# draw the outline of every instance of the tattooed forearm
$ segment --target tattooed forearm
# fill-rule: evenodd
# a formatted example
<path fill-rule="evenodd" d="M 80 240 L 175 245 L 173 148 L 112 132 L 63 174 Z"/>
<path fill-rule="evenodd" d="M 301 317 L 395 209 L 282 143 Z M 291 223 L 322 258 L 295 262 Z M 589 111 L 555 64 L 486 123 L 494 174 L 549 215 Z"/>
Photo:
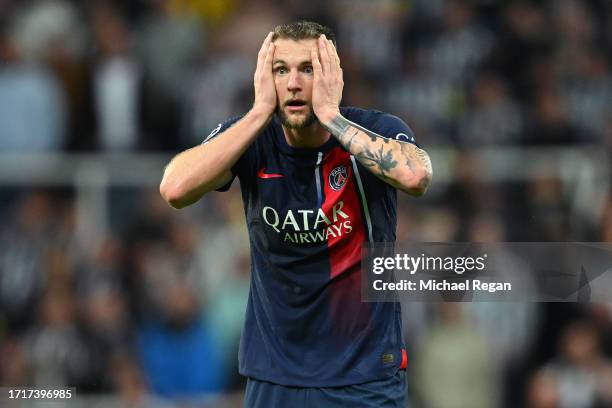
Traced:
<path fill-rule="evenodd" d="M 346 134 L 349 129 L 355 129 L 359 130 L 369 136 L 370 140 L 374 142 L 381 137 L 373 132 L 369 130 L 364 128 L 359 125 L 352 122 L 340 115 L 338 115 L 325 127 L 329 132 L 335 136 L 344 144 L 344 142 L 347 139 Z"/>
<path fill-rule="evenodd" d="M 409 143 L 402 143 L 400 146 L 401 154 L 405 161 L 406 166 L 414 173 L 415 169 L 415 164 L 419 164 L 426 168 L 427 172 L 432 174 L 432 167 L 431 162 L 429 156 L 425 151 L 414 145 Z"/>
<path fill-rule="evenodd" d="M 332 134 L 338 138 L 344 137 L 349 128 L 351 127 L 352 123 L 342 116 L 338 114 L 330 123 L 325 126 L 328 131 Z"/>
<path fill-rule="evenodd" d="M 352 129 L 352 131 L 349 131 L 350 135 L 346 137 L 346 142 L 343 144 L 347 151 L 350 151 L 353 141 L 358 134 L 359 133 L 357 129 Z"/>
<path fill-rule="evenodd" d="M 367 147 L 362 151 L 357 153 L 356 157 L 363 164 L 368 167 L 373 167 L 377 166 L 383 176 L 387 176 L 393 168 L 397 166 L 398 162 L 394 160 L 391 150 L 384 152 L 382 145 L 378 151 L 372 151 Z"/>
<path fill-rule="evenodd" d="M 324 125 L 329 132 L 336 137 L 343 147 L 353 155 L 363 165 L 369 168 L 371 172 L 384 181 L 399 189 L 418 195 L 423 193 L 431 181 L 431 161 L 425 151 L 410 143 L 385 138 L 346 119 L 338 114 L 332 121 Z"/>

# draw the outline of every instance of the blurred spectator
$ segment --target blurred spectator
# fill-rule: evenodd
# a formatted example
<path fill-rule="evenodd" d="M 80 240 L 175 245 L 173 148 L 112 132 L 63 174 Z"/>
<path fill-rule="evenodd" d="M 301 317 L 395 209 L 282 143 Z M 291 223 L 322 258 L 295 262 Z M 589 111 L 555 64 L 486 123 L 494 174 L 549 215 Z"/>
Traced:
<path fill-rule="evenodd" d="M 599 336 L 594 326 L 587 321 L 578 321 L 568 326 L 562 334 L 558 356 L 540 370 L 539 381 L 547 382 L 548 394 L 553 394 L 551 385 L 553 384 L 560 408 L 580 408 L 607 407 L 612 404 L 612 365 L 609 359 L 602 355 L 599 342 Z M 543 396 L 543 391 L 529 396 L 539 401 L 543 399 L 553 400 L 553 396 Z"/>
<path fill-rule="evenodd" d="M 459 103 L 464 97 L 462 89 L 451 82 L 442 80 L 426 65 L 421 61 L 415 58 L 407 57 L 404 63 L 404 70 L 393 77 L 393 81 L 389 85 L 385 96 L 388 108 L 397 115 L 406 119 L 417 134 L 427 134 L 427 145 L 447 145 L 452 143 L 451 135 L 452 123 L 456 116 L 459 109 Z"/>
<path fill-rule="evenodd" d="M 194 74 L 192 88 L 188 95 L 188 100 L 183 125 L 185 134 L 183 144 L 189 146 L 201 143 L 212 130 L 225 118 L 233 115 L 245 113 L 249 108 L 250 98 L 241 100 L 246 90 L 252 90 L 252 77 L 254 66 L 252 59 L 240 54 L 232 54 L 220 55 L 213 52 L 210 57 L 210 61 Z"/>
<path fill-rule="evenodd" d="M 486 64 L 507 78 L 511 86 L 514 95 L 522 101 L 528 100 L 535 85 L 530 79 L 530 65 L 544 58 L 552 52 L 553 41 L 553 32 L 542 7 L 535 2 L 522 0 L 509 2 L 502 9 L 500 18 L 502 22 L 498 35 L 499 39 L 494 45 Z M 545 80 L 543 77 L 537 80 Z"/>
<path fill-rule="evenodd" d="M 164 299 L 159 305 L 160 319 L 152 317 L 138 329 L 138 350 L 144 371 L 154 393 L 169 398 L 191 398 L 201 396 L 207 393 L 217 393 L 223 391 L 226 385 L 227 371 L 210 326 L 201 318 L 197 300 L 190 286 L 185 281 L 171 281 L 164 284 Z"/>
<path fill-rule="evenodd" d="M 464 318 L 458 305 L 453 303 L 440 304 L 438 320 L 427 336 L 422 339 L 415 354 L 414 367 L 412 374 L 414 388 L 420 400 L 419 406 L 425 408 L 493 408 L 499 406 L 496 385 L 498 381 L 494 378 L 489 356 L 485 347 L 485 341 Z"/>
<path fill-rule="evenodd" d="M 593 49 L 585 49 L 575 52 L 572 56 L 576 71 L 573 75 L 566 77 L 562 84 L 571 119 L 582 132 L 583 141 L 602 143 L 605 129 L 608 124 L 609 102 L 612 98 L 612 79 L 610 65 L 605 54 Z"/>
<path fill-rule="evenodd" d="M 114 386 L 118 393 L 121 402 L 116 408 L 172 408 L 172 404 L 166 402 L 161 399 L 156 397 L 151 394 L 140 368 L 134 359 L 125 353 L 118 353 L 112 357 L 110 362 L 111 366 L 111 370 Z"/>
<path fill-rule="evenodd" d="M 64 0 L 39 0 L 28 2 L 24 2 L 23 7 L 18 10 L 14 20 L 14 34 L 17 47 L 26 60 L 45 60 L 52 57 L 53 53 L 61 51 L 72 55 L 81 55 L 85 52 L 86 42 L 85 29 L 77 10 L 71 2 Z"/>
<path fill-rule="evenodd" d="M 485 58 L 491 47 L 492 39 L 488 31 L 481 26 L 477 20 L 476 10 L 470 1 L 462 0 L 449 0 L 444 3 L 444 13 L 441 18 L 442 27 L 441 31 L 431 45 L 424 45 L 419 51 L 419 58 L 424 58 L 426 70 L 431 70 L 440 81 L 457 81 L 461 82 L 471 78 L 476 68 Z"/>
<path fill-rule="evenodd" d="M 538 373 L 530 379 L 527 391 L 526 403 L 528 408 L 559 408 L 559 396 L 554 381 L 543 373 Z"/>
<path fill-rule="evenodd" d="M 506 84 L 499 76 L 484 73 L 480 75 L 476 80 L 473 90 L 473 102 L 465 113 L 460 123 L 460 145 L 473 147 L 516 144 L 520 141 L 520 134 L 523 129 L 523 115 L 519 105 L 508 95 Z"/>
<path fill-rule="evenodd" d="M 234 268 L 222 273 L 219 269 L 216 273 L 223 274 L 223 279 L 215 286 L 208 289 L 210 293 L 205 305 L 204 316 L 210 324 L 218 349 L 219 355 L 227 365 L 229 381 L 227 385 L 231 388 L 240 387 L 245 381 L 238 373 L 238 361 L 235 357 L 238 355 L 240 336 L 242 332 L 250 285 L 250 258 L 248 253 L 236 253 L 237 262 Z"/>
<path fill-rule="evenodd" d="M 535 98 L 535 106 L 530 124 L 525 133 L 525 141 L 530 144 L 536 145 L 571 144 L 580 142 L 579 136 L 576 128 L 572 125 L 564 108 L 563 103 L 560 97 L 556 92 L 546 89 L 542 89 L 537 94 Z"/>
<path fill-rule="evenodd" d="M 560 37 L 559 42 L 561 52 L 567 51 L 566 56 L 568 60 L 572 60 L 572 53 L 578 49 L 591 43 L 595 40 L 596 29 L 594 17 L 592 13 L 592 9 L 583 2 L 575 0 L 564 0 L 551 3 L 555 26 L 556 30 Z"/>
<path fill-rule="evenodd" d="M 95 4 L 93 11 L 94 32 L 97 44 L 97 56 L 93 76 L 94 94 L 97 123 L 98 144 L 101 149 L 111 151 L 136 149 L 140 132 L 140 116 L 141 70 L 132 53 L 133 46 L 130 32 L 118 10 L 112 8 L 111 3 L 107 2 Z"/>
<path fill-rule="evenodd" d="M 373 1 L 363 0 L 357 1 L 335 0 L 332 4 L 336 21 L 338 45 L 341 54 L 346 54 L 356 66 L 348 69 L 364 71 L 373 79 L 384 80 L 385 76 L 394 73 L 399 67 L 401 56 L 400 42 L 396 41 L 400 35 L 404 16 L 408 8 L 403 2 L 396 0 L 379 0 Z M 350 65 L 344 58 L 343 65 Z"/>
<path fill-rule="evenodd" d="M 119 244 L 116 240 L 107 239 L 103 244 L 93 259 L 83 261 L 77 271 L 75 286 L 79 310 L 80 325 L 79 332 L 80 336 L 87 345 L 89 356 L 89 365 L 87 373 L 83 373 L 78 379 L 79 389 L 89 392 L 111 391 L 113 379 L 110 375 L 111 356 L 118 350 L 122 349 L 132 342 L 131 333 L 131 321 L 121 285 L 121 254 Z"/>
<path fill-rule="evenodd" d="M 171 0 L 152 0 L 153 12 L 146 17 L 140 29 L 138 41 L 139 47 L 139 56 L 143 70 L 143 104 L 144 148 L 151 150 L 174 150 L 180 146 L 179 140 L 182 104 L 191 87 L 188 79 L 196 64 L 206 49 L 207 39 L 200 21 L 192 16 L 179 14 L 173 9 Z"/>
<path fill-rule="evenodd" d="M 66 103 L 62 88 L 53 75 L 43 66 L 34 61 L 27 60 L 17 45 L 15 35 L 4 30 L 0 30 L 0 59 L 3 63 L 0 67 L 0 122 L 2 126 L 0 133 L 0 152 L 49 152 L 61 150 L 65 145 L 66 121 Z"/>
<path fill-rule="evenodd" d="M 543 166 L 539 173 L 543 175 L 540 178 L 529 182 L 524 193 L 528 195 L 529 214 L 528 216 L 531 221 L 529 227 L 529 240 L 548 241 L 563 241 L 569 237 L 569 228 L 568 209 L 562 198 L 562 187 L 558 179 L 550 175 L 549 171 Z"/>
<path fill-rule="evenodd" d="M 601 224 L 600 241 L 605 242 L 612 242 L 612 197 L 609 197 L 604 213 Z"/>
<path fill-rule="evenodd" d="M 62 147 L 73 149 L 88 149 L 92 147 L 92 138 L 94 117 L 91 100 L 91 68 L 86 62 L 87 46 L 89 37 L 79 9 L 74 3 L 64 0 L 40 0 L 20 3 L 16 10 L 16 16 L 13 24 L 17 48 L 27 60 L 48 65 L 61 85 L 62 95 L 66 100 L 61 102 L 66 105 L 66 127 L 61 129 Z"/>
<path fill-rule="evenodd" d="M 24 341 L 28 362 L 33 371 L 32 386 L 39 387 L 65 387 L 77 383 L 80 378 L 88 378 L 87 373 L 90 368 L 90 361 L 86 343 L 80 338 L 76 324 L 75 314 L 76 308 L 73 295 L 67 288 L 59 289 L 48 290 L 43 297 L 38 310 L 39 324 L 31 329 L 25 336 Z"/>
<path fill-rule="evenodd" d="M 33 374 L 27 362 L 23 345 L 17 338 L 4 338 L 0 345 L 0 383 L 6 387 L 25 387 L 32 383 L 30 376 Z"/>
<path fill-rule="evenodd" d="M 213 219 L 207 219 L 206 226 L 202 229 L 200 241 L 196 242 L 198 261 L 201 266 L 204 282 L 204 286 L 207 296 L 214 296 L 217 288 L 225 283 L 228 276 L 234 275 L 245 266 L 243 262 L 245 256 L 250 258 L 248 235 L 246 231 L 242 215 L 243 210 L 241 197 L 239 193 L 239 189 L 235 187 L 223 195 L 214 195 L 207 198 L 210 207 L 207 213 L 215 215 Z M 226 250 L 231 247 L 231 251 Z"/>
<path fill-rule="evenodd" d="M 12 216 L 0 229 L 0 307 L 7 320 L 10 331 L 20 332 L 33 322 L 38 298 L 43 292 L 48 280 L 49 248 L 56 237 L 53 223 L 54 219 L 53 208 L 50 198 L 43 193 L 33 193 L 24 195 L 23 200 L 18 200 L 9 212 Z"/>

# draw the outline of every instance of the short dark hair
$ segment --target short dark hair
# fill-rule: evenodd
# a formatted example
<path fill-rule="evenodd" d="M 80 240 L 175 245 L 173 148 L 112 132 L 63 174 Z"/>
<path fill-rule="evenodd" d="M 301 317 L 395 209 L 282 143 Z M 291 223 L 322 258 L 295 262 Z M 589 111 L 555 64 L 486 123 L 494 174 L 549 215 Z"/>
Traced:
<path fill-rule="evenodd" d="M 331 40 L 336 47 L 337 45 L 335 35 L 331 29 L 318 23 L 310 21 L 299 21 L 286 24 L 282 24 L 275 27 L 272 39 L 273 41 L 277 39 L 291 39 L 295 41 L 305 39 L 317 39 L 321 34 L 325 35 L 327 39 Z"/>

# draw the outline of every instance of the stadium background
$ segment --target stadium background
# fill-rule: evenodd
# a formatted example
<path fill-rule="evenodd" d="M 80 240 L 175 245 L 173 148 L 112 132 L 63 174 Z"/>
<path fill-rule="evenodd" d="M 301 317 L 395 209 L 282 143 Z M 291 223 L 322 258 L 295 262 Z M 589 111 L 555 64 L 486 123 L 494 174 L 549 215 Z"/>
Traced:
<path fill-rule="evenodd" d="M 343 103 L 388 111 L 406 119 L 434 160 L 434 182 L 426 198 L 399 197 L 398 241 L 612 241 L 612 203 L 609 162 L 612 145 L 612 2 L 605 0 L 496 1 L 292 0 L 127 0 L 123 1 L 0 0 L 0 311 L 0 386 L 77 387 L 82 406 L 111 407 L 240 406 L 244 380 L 237 375 L 237 347 L 248 291 L 249 255 L 238 183 L 226 194 L 211 194 L 181 213 L 168 208 L 156 191 L 165 164 L 173 153 L 200 142 L 219 122 L 250 108 L 256 53 L 266 33 L 277 24 L 305 17 L 331 26 L 337 33 L 346 86 Z M 605 304 L 412 304 L 404 311 L 406 337 L 409 346 L 410 396 L 413 407 L 494 407 L 612 407 L 612 306 Z"/>

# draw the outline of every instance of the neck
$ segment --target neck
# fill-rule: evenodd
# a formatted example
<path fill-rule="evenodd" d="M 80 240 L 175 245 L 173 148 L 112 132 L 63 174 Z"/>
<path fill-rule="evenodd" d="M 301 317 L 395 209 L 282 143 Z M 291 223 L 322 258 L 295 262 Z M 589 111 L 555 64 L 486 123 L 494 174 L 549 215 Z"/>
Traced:
<path fill-rule="evenodd" d="M 290 129 L 283 126 L 283 131 L 287 142 L 291 147 L 298 148 L 316 148 L 326 143 L 332 135 L 317 121 L 313 124 L 305 128 L 297 129 Z"/>

